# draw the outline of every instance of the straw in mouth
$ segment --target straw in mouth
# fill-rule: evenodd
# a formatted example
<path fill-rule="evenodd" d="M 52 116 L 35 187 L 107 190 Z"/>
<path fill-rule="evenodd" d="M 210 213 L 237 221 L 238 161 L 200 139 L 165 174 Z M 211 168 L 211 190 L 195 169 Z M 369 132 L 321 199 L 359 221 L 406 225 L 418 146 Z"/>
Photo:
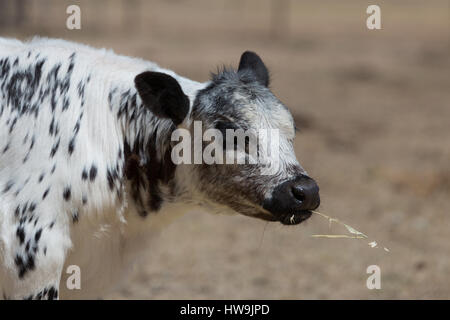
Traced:
<path fill-rule="evenodd" d="M 315 234 L 310 237 L 316 238 L 332 238 L 336 239 L 336 238 L 359 239 L 369 239 L 369 237 L 363 233 L 359 231 L 347 224 L 337 219 L 324 214 L 317 211 L 311 210 L 311 212 L 320 216 L 328 220 L 329 224 L 329 228 L 331 229 L 332 223 L 336 223 L 345 227 L 350 234 Z M 372 241 L 367 244 L 372 248 L 378 248 L 378 244 L 376 241 Z M 389 248 L 383 247 L 383 251 L 390 252 Z"/>

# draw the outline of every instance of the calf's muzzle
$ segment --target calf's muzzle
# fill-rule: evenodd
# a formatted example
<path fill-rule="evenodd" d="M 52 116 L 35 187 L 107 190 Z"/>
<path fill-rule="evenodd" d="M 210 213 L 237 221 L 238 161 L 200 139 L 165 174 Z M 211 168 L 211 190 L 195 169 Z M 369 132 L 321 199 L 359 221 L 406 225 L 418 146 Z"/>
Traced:
<path fill-rule="evenodd" d="M 320 204 L 319 188 L 316 182 L 308 176 L 304 175 L 300 175 L 292 179 L 284 182 L 275 187 L 270 198 L 266 199 L 264 202 L 263 207 L 273 215 L 275 219 L 284 224 L 297 224 L 307 219 L 311 214 L 311 210 L 315 210 Z"/>

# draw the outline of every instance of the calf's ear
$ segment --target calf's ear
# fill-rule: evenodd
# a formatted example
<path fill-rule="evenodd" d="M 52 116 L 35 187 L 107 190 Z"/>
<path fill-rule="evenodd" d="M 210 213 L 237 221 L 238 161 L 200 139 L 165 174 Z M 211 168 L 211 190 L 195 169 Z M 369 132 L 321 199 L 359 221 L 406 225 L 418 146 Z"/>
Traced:
<path fill-rule="evenodd" d="M 145 106 L 158 117 L 171 119 L 174 123 L 176 125 L 180 124 L 185 118 L 189 111 L 189 98 L 183 93 L 182 89 L 177 80 L 167 74 L 156 72 L 152 72 L 148 71 L 137 75 L 135 79 L 135 86 Z"/>
<path fill-rule="evenodd" d="M 269 86 L 269 73 L 265 65 L 260 57 L 255 53 L 251 51 L 245 51 L 241 56 L 238 71 L 245 70 L 249 70 L 254 73 L 258 82 L 267 87 Z"/>

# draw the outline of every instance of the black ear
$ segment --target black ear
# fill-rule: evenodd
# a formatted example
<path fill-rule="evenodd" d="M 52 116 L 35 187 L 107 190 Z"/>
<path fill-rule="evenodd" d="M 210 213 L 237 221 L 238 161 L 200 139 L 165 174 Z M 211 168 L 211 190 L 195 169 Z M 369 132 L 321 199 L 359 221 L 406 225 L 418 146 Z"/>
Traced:
<path fill-rule="evenodd" d="M 140 96 L 145 106 L 149 108 L 154 115 L 164 118 L 169 118 L 177 125 L 183 121 L 189 112 L 189 99 L 183 92 L 178 82 L 174 78 L 167 74 L 156 72 L 145 72 L 136 76 L 135 81 L 135 85 Z"/>
<path fill-rule="evenodd" d="M 255 75 L 258 81 L 265 86 L 268 87 L 269 83 L 269 73 L 265 65 L 259 56 L 255 52 L 247 51 L 242 54 L 240 61 L 238 70 L 240 71 L 246 69 L 251 70 Z"/>

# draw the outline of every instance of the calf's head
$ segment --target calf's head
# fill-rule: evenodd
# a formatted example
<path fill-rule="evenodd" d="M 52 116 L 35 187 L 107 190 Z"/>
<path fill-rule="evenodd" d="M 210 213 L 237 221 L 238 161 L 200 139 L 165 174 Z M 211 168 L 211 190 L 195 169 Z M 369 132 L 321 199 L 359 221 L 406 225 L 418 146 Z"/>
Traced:
<path fill-rule="evenodd" d="M 275 96 L 269 88 L 269 75 L 266 67 L 258 55 L 247 51 L 241 57 L 238 70 L 225 69 L 213 75 L 206 87 L 198 91 L 190 107 L 186 97 L 175 79 L 161 74 L 154 85 L 164 86 L 154 91 L 161 99 L 157 102 L 148 103 L 153 113 L 162 117 L 170 118 L 178 128 L 189 131 L 190 145 L 195 150 L 196 142 L 201 155 L 209 154 L 215 161 L 195 158 L 196 150 L 188 151 L 191 162 L 177 164 L 175 177 L 176 183 L 184 185 L 190 197 L 208 206 L 209 210 L 224 211 L 233 211 L 249 216 L 271 221 L 279 221 L 283 224 L 297 224 L 307 219 L 320 203 L 318 186 L 297 161 L 293 146 L 295 135 L 295 125 L 291 113 Z M 145 104 L 145 94 L 149 92 L 146 79 L 137 77 L 136 84 L 139 92 Z M 198 138 L 200 128 L 200 145 Z M 184 148 L 182 156 L 186 156 Z"/>

